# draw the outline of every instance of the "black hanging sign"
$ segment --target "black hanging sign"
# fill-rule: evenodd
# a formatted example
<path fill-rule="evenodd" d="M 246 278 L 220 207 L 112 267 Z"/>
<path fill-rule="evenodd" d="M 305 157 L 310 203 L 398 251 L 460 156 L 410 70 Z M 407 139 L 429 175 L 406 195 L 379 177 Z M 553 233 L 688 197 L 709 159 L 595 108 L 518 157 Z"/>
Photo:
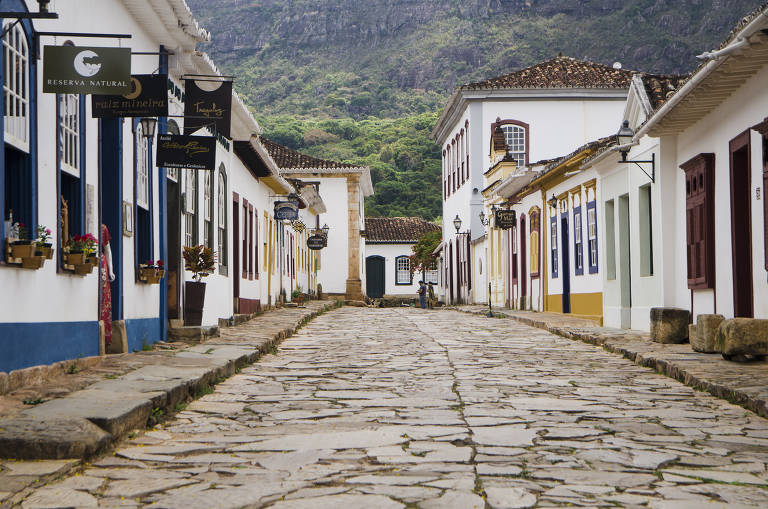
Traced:
<path fill-rule="evenodd" d="M 156 166 L 161 167 L 200 170 L 215 170 L 215 160 L 216 138 L 210 137 L 164 134 L 159 134 L 156 160 Z"/>
<path fill-rule="evenodd" d="M 91 94 L 109 94 L 116 95 L 129 94 L 131 90 L 131 48 L 114 48 L 71 46 L 45 46 L 43 60 L 43 93 Z"/>
<path fill-rule="evenodd" d="M 299 218 L 299 209 L 297 201 L 278 201 L 274 203 L 274 212 L 276 220 L 287 220 L 294 221 Z"/>
<path fill-rule="evenodd" d="M 92 95 L 92 118 L 143 117 L 168 117 L 168 77 L 165 73 L 161 75 L 131 75 L 131 90 L 128 94 L 120 95 Z"/>
<path fill-rule="evenodd" d="M 190 134 L 203 127 L 214 124 L 216 131 L 229 139 L 230 135 L 232 91 L 232 81 L 201 81 L 201 86 L 193 79 L 186 79 L 185 86 L 184 134 Z M 200 87 L 205 85 L 206 90 Z"/>
<path fill-rule="evenodd" d="M 319 234 L 308 236 L 307 241 L 307 247 L 311 250 L 320 250 L 327 246 L 327 236 Z"/>
<path fill-rule="evenodd" d="M 504 230 L 509 229 L 516 225 L 516 211 L 512 210 L 507 210 L 497 209 L 495 212 L 495 226 Z"/>

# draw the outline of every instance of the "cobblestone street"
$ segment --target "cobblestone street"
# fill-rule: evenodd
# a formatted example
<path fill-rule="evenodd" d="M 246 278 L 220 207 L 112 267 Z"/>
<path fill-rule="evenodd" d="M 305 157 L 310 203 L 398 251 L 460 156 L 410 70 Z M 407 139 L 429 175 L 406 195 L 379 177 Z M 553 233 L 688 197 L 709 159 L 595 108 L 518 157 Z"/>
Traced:
<path fill-rule="evenodd" d="M 744 409 L 688 387 L 599 348 L 504 319 L 492 319 L 449 311 L 428 312 L 410 308 L 381 309 L 343 308 L 316 318 L 268 356 L 227 380 L 152 431 L 143 432 L 121 443 L 114 454 L 95 461 L 77 474 L 38 489 L 25 500 L 22 507 L 145 506 L 170 508 L 247 507 L 332 509 L 417 507 L 426 508 L 505 508 L 573 506 L 679 508 L 768 507 L 768 421 Z"/>

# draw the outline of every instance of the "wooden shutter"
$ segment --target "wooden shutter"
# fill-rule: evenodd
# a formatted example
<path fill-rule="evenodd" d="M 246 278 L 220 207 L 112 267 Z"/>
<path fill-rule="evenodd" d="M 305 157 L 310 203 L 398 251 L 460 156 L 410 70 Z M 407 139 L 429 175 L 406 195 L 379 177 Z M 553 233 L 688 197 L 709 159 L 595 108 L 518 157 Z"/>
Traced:
<path fill-rule="evenodd" d="M 702 289 L 713 288 L 715 271 L 714 239 L 714 153 L 702 153 L 680 166 L 685 173 L 686 215 L 686 246 L 689 289 Z"/>

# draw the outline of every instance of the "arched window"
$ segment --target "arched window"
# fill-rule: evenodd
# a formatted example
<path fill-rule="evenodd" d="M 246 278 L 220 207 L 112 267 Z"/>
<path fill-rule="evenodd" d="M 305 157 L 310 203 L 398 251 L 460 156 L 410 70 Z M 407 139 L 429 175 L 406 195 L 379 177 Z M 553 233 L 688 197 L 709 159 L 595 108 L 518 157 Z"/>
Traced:
<path fill-rule="evenodd" d="M 506 147 L 508 151 L 516 160 L 518 167 L 528 165 L 529 139 L 529 126 L 527 123 L 515 120 L 505 120 L 497 119 L 497 121 L 491 125 L 491 133 L 493 133 L 498 125 L 504 133 Z"/>
<path fill-rule="evenodd" d="M 152 198 L 150 172 L 150 141 L 144 134 L 142 126 L 138 119 L 134 119 L 134 158 L 135 222 L 136 235 L 135 239 L 136 265 L 154 262 L 153 249 Z"/>
<path fill-rule="evenodd" d="M 219 168 L 218 183 L 218 191 L 217 195 L 218 201 L 218 258 L 221 266 L 227 267 L 227 254 L 226 250 L 227 246 L 227 195 L 226 172 L 225 166 L 222 163 Z"/>
<path fill-rule="evenodd" d="M 413 279 L 411 271 L 410 260 L 408 256 L 403 255 L 395 258 L 395 285 L 413 285 Z"/>

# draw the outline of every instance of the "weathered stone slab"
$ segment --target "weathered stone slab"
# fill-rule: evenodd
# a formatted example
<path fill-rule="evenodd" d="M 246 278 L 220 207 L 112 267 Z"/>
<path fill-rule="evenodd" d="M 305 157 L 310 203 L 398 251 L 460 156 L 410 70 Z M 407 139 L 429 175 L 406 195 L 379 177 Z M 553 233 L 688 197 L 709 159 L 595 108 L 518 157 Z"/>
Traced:
<path fill-rule="evenodd" d="M 485 489 L 487 497 L 487 501 L 492 509 L 521 509 L 533 507 L 537 502 L 537 497 L 532 493 L 522 488 L 514 487 L 489 487 Z"/>
<path fill-rule="evenodd" d="M 340 507 L 357 507 L 369 509 L 400 509 L 406 506 L 382 495 L 371 495 L 337 494 L 299 500 L 287 500 L 278 502 L 269 507 L 272 509 L 337 509 Z"/>
<path fill-rule="evenodd" d="M 144 427 L 153 408 L 152 401 L 146 395 L 138 393 L 115 393 L 110 391 L 94 390 L 82 390 L 71 394 L 64 398 L 52 400 L 22 412 L 26 415 L 46 420 L 64 418 L 83 418 L 87 419 L 111 434 L 118 437 L 133 429 Z"/>
<path fill-rule="evenodd" d="M 111 481 L 103 496 L 112 497 L 140 498 L 153 493 L 172 489 L 194 483 L 187 479 L 138 479 L 132 480 Z"/>
<path fill-rule="evenodd" d="M 231 451 L 271 451 L 294 450 L 313 450 L 320 446 L 329 449 L 350 449 L 376 447 L 403 443 L 407 441 L 402 435 L 405 431 L 395 428 L 381 428 L 377 430 L 344 431 L 336 432 L 294 435 L 283 436 L 232 448 Z"/>
<path fill-rule="evenodd" d="M 98 507 L 98 502 L 96 498 L 88 493 L 67 488 L 57 488 L 44 488 L 37 491 L 25 499 L 22 505 L 22 509 L 39 509 L 75 507 Z"/>
<path fill-rule="evenodd" d="M 90 457 L 110 443 L 112 439 L 111 435 L 88 420 L 81 418 L 50 418 L 46 419 L 24 416 L 18 416 L 11 419 L 0 419 L 0 457 L 22 459 L 57 459 Z"/>
<path fill-rule="evenodd" d="M 651 337 L 653 341 L 660 343 L 685 343 L 688 339 L 688 327 L 690 320 L 690 311 L 676 308 L 651 308 L 650 314 L 651 328 Z"/>
<path fill-rule="evenodd" d="M 484 509 L 485 505 L 485 501 L 480 497 L 471 492 L 455 491 L 448 491 L 440 497 L 427 500 L 419 504 L 420 509 Z"/>
<path fill-rule="evenodd" d="M 715 350 L 726 356 L 752 355 L 761 356 L 768 355 L 768 319 L 735 318 L 722 322 L 717 330 L 715 341 Z"/>
<path fill-rule="evenodd" d="M 713 353 L 717 351 L 715 347 L 715 339 L 717 331 L 720 325 L 724 320 L 724 316 L 717 314 L 702 314 L 697 316 L 697 322 L 695 326 L 695 334 L 690 337 L 691 348 L 695 351 L 705 353 Z"/>

